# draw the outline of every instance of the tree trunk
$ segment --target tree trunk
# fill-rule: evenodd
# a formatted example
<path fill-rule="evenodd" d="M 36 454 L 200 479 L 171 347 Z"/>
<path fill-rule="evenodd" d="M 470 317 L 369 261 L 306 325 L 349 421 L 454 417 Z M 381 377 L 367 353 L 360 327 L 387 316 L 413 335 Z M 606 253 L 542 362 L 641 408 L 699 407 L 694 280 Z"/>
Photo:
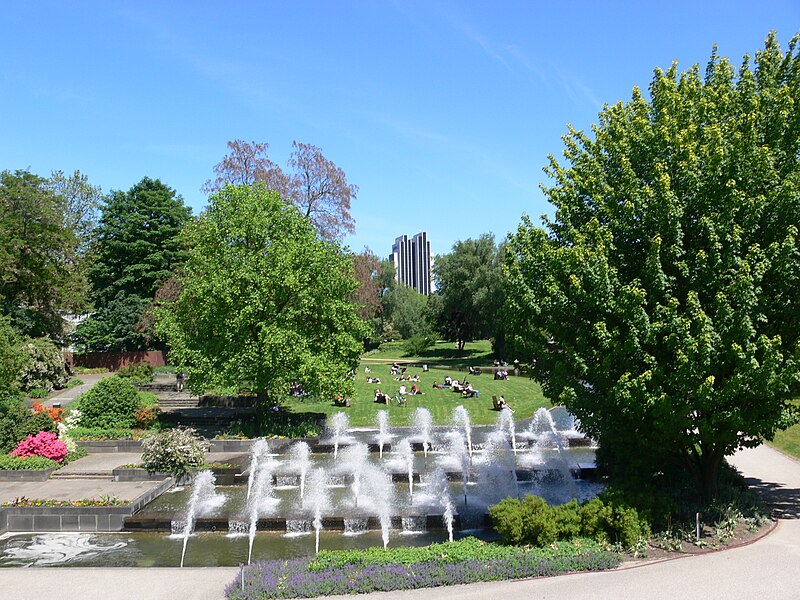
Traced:
<path fill-rule="evenodd" d="M 691 471 L 694 477 L 697 490 L 705 503 L 709 503 L 717 498 L 719 494 L 719 479 L 722 462 L 724 458 L 724 451 L 716 447 L 710 449 L 706 449 L 699 455 L 694 456 L 689 462 Z"/>

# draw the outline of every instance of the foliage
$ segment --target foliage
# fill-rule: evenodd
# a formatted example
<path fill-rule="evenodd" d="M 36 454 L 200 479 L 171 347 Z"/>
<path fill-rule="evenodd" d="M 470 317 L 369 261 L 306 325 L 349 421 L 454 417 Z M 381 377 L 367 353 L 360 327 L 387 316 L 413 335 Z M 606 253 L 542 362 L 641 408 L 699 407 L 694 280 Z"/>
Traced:
<path fill-rule="evenodd" d="M 84 381 L 78 378 L 71 378 L 67 383 L 65 387 L 68 389 L 82 385 L 83 385 Z"/>
<path fill-rule="evenodd" d="M 430 336 L 432 331 L 431 316 L 428 307 L 428 297 L 407 286 L 399 285 L 386 293 L 383 302 L 386 318 L 402 337 L 406 339 L 415 336 Z"/>
<path fill-rule="evenodd" d="M 220 437 L 225 438 L 248 438 L 253 439 L 261 437 L 274 438 L 286 437 L 291 438 L 304 438 L 317 437 L 322 434 L 325 417 L 318 413 L 292 412 L 285 407 L 275 405 L 262 409 L 265 414 L 258 419 L 244 418 L 234 420 Z"/>
<path fill-rule="evenodd" d="M 439 329 L 446 338 L 455 342 L 462 348 L 465 342 L 480 338 L 496 337 L 500 323 L 498 315 L 504 301 L 503 279 L 500 262 L 500 252 L 491 234 L 483 234 L 476 240 L 470 239 L 456 242 L 450 254 L 437 257 L 434 268 L 437 294 L 440 300 L 436 317 Z"/>
<path fill-rule="evenodd" d="M 158 406 L 151 405 L 149 406 L 144 406 L 136 410 L 134 414 L 136 422 L 136 427 L 140 429 L 150 429 L 158 420 L 160 410 Z"/>
<path fill-rule="evenodd" d="M 85 427 L 116 428 L 124 429 L 134 426 L 136 422 L 135 414 L 140 405 L 139 398 L 135 387 L 129 379 L 117 376 L 104 378 L 79 397 L 78 401 L 81 414 L 81 424 Z"/>
<path fill-rule="evenodd" d="M 40 388 L 47 390 L 54 388 L 62 388 L 68 380 L 68 376 L 65 370 L 63 351 L 48 338 L 28 338 L 18 347 L 25 358 L 18 376 L 21 389 L 25 391 Z"/>
<path fill-rule="evenodd" d="M 245 568 L 241 576 L 226 588 L 227 597 L 238 600 L 309 597 L 328 595 L 348 595 L 378 591 L 406 590 L 489 581 L 552 575 L 574 571 L 616 568 L 620 561 L 619 555 L 601 550 L 593 546 L 563 546 L 543 557 L 538 551 L 484 544 L 471 538 L 459 541 L 432 545 L 426 548 L 373 549 L 364 551 L 322 552 L 316 557 L 258 562 Z"/>
<path fill-rule="evenodd" d="M 0 315 L 0 394 L 19 387 L 18 375 L 25 361 L 25 357 L 20 350 L 22 339 L 12 327 L 9 317 Z"/>
<path fill-rule="evenodd" d="M 85 295 L 85 283 L 77 259 L 78 238 L 65 220 L 66 200 L 48 188 L 46 180 L 27 171 L 1 171 L 0 176 L 0 271 L 3 275 L 0 285 L 0 314 L 10 315 L 14 326 L 19 332 L 36 337 L 47 335 L 59 337 L 63 330 L 62 312 L 79 311 L 83 304 Z"/>
<path fill-rule="evenodd" d="M 94 238 L 94 230 L 96 226 L 99 209 L 103 197 L 101 188 L 90 184 L 87 176 L 76 170 L 71 176 L 66 176 L 62 171 L 58 170 L 51 173 L 50 177 L 45 186 L 65 201 L 65 225 L 73 231 L 79 241 L 77 251 L 79 257 L 87 254 Z"/>
<path fill-rule="evenodd" d="M 40 456 L 14 456 L 13 455 L 0 455 L 0 470 L 45 470 L 57 467 L 58 463 L 54 460 Z"/>
<path fill-rule="evenodd" d="M 407 356 L 417 356 L 421 354 L 434 343 L 430 337 L 418 335 L 414 335 L 406 340 L 403 347 Z"/>
<path fill-rule="evenodd" d="M 130 351 L 147 349 L 152 343 L 152 332 L 140 331 L 137 327 L 150 303 L 149 299 L 134 295 L 121 295 L 101 306 L 89 317 L 79 323 L 70 337 L 75 348 L 81 352 L 106 351 Z"/>
<path fill-rule="evenodd" d="M 214 168 L 216 179 L 205 183 L 202 189 L 207 193 L 217 193 L 226 185 L 251 186 L 262 184 L 278 193 L 283 200 L 297 206 L 301 214 L 311 222 L 323 238 L 330 240 L 340 239 L 344 234 L 354 232 L 354 222 L 350 214 L 350 204 L 357 194 L 357 187 L 347 183 L 345 172 L 324 156 L 319 148 L 309 144 L 293 142 L 293 150 L 289 160 L 289 173 L 284 173 L 279 166 L 268 158 L 269 143 L 249 143 L 239 139 L 227 143 L 230 152 Z"/>
<path fill-rule="evenodd" d="M 117 371 L 117 376 L 129 379 L 133 383 L 136 385 L 141 385 L 149 383 L 153 381 L 154 369 L 152 365 L 144 363 L 132 364 L 124 366 Z"/>
<path fill-rule="evenodd" d="M 372 337 L 378 337 L 382 331 L 383 315 L 383 307 L 382 300 L 385 290 L 381 276 L 381 262 L 378 258 L 370 249 L 365 247 L 362 253 L 352 255 L 354 275 L 358 283 L 358 286 L 350 299 L 356 304 L 359 316 L 365 321 L 371 323 L 373 328 Z"/>
<path fill-rule="evenodd" d="M 49 393 L 48 389 L 42 388 L 35 388 L 26 392 L 26 396 L 30 398 L 39 399 L 43 399 L 47 397 Z"/>
<path fill-rule="evenodd" d="M 136 431 L 129 428 L 116 428 L 88 427 L 78 426 L 67 431 L 67 435 L 74 440 L 83 441 L 109 440 L 118 439 L 139 439 L 143 433 L 142 431 Z"/>
<path fill-rule="evenodd" d="M 53 460 L 57 462 L 62 462 L 68 453 L 67 445 L 59 439 L 56 433 L 42 431 L 34 435 L 30 435 L 24 440 L 20 441 L 16 448 L 11 453 L 12 456 L 24 457 L 39 456 Z"/>
<path fill-rule="evenodd" d="M 0 453 L 7 453 L 16 447 L 19 442 L 27 437 L 40 431 L 55 431 L 55 423 L 48 413 L 35 414 L 26 408 L 21 396 L 11 393 L 4 394 L 0 390 Z"/>
<path fill-rule="evenodd" d="M 308 222 L 296 210 L 264 187 L 226 187 L 210 198 L 210 206 L 186 232 L 185 239 L 191 250 L 182 278 L 183 290 L 178 300 L 166 304 L 157 311 L 157 330 L 171 346 L 170 361 L 187 367 L 188 387 L 196 392 L 225 387 L 254 390 L 263 404 L 269 391 L 282 389 L 294 380 L 301 381 L 308 392 L 325 397 L 349 394 L 352 385 L 345 375 L 357 362 L 367 330 L 349 299 L 356 286 L 349 263 L 336 245 L 320 239 Z"/>
<path fill-rule="evenodd" d="M 703 79 L 697 66 L 679 75 L 676 65 L 655 74 L 648 99 L 636 88 L 631 101 L 604 108 L 593 138 L 573 130 L 565 137 L 567 168 L 552 158 L 548 172 L 557 183 L 544 191 L 557 210 L 545 233 L 526 219 L 510 239 L 508 317 L 515 342 L 550 398 L 565 403 L 602 447 L 599 460 L 617 484 L 634 488 L 667 478 L 693 476 L 697 491 L 707 498 L 715 497 L 722 458 L 743 446 L 753 446 L 772 438 L 797 387 L 800 310 L 797 234 L 800 227 L 800 58 L 795 37 L 785 56 L 772 33 L 756 56 L 753 70 L 747 57 L 738 72 L 714 51 Z"/>
<path fill-rule="evenodd" d="M 604 503 L 598 497 L 580 505 L 574 500 L 559 506 L 549 506 L 540 496 L 528 495 L 521 500 L 508 497 L 490 508 L 489 515 L 504 543 L 517 545 L 530 544 L 540 547 L 545 547 L 559 540 L 572 540 L 578 538 L 590 538 L 602 543 L 618 544 L 627 549 L 637 546 L 641 540 L 649 539 L 650 527 L 646 520 L 640 517 L 636 509 L 617 503 Z"/>
<path fill-rule="evenodd" d="M 182 228 L 191 218 L 191 211 L 173 189 L 159 181 L 145 177 L 128 191 L 112 191 L 108 197 L 96 233 L 96 241 L 92 250 L 94 260 L 88 272 L 96 311 L 76 328 L 75 341 L 89 351 L 129 351 L 146 349 L 154 343 L 145 333 L 136 331 L 135 327 L 159 287 L 186 258 L 186 251 L 177 238 Z"/>
<path fill-rule="evenodd" d="M 205 447 L 202 441 L 196 436 L 196 432 L 192 429 L 186 429 L 176 428 L 150 434 L 142 440 L 142 465 L 150 472 L 169 472 L 179 476 L 187 473 L 203 464 Z"/>

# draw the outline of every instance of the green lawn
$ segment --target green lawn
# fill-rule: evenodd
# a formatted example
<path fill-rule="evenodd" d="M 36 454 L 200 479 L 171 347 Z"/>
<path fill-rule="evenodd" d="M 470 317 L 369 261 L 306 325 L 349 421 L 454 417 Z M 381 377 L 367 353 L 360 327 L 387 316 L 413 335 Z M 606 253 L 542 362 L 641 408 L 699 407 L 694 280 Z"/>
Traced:
<path fill-rule="evenodd" d="M 491 364 L 494 359 L 490 341 L 485 340 L 466 343 L 463 351 L 457 350 L 456 343 L 439 341 L 420 355 L 411 357 L 407 356 L 403 349 L 404 341 L 382 343 L 379 349 L 371 351 L 363 357 L 366 362 L 384 362 L 417 360 L 430 365 L 487 366 Z"/>
<path fill-rule="evenodd" d="M 292 399 L 288 401 L 293 411 L 332 414 L 342 410 L 347 412 L 352 426 L 371 426 L 376 424 L 376 412 L 389 409 L 391 425 L 407 425 L 415 408 L 424 407 L 430 410 L 435 424 L 450 424 L 453 408 L 462 404 L 469 410 L 473 424 L 490 424 L 497 421 L 498 412 L 492 409 L 492 395 L 503 395 L 514 410 L 514 419 L 524 419 L 532 416 L 538 408 L 552 405 L 543 395 L 539 385 L 526 377 L 511 377 L 506 381 L 494 381 L 492 373 L 466 377 L 481 394 L 480 398 L 466 398 L 448 389 L 433 389 L 433 381 L 441 383 L 448 373 L 453 379 L 463 380 L 467 371 L 432 368 L 426 373 L 419 367 L 409 367 L 407 374 L 418 374 L 421 379 L 417 384 L 425 395 L 408 396 L 407 407 L 397 407 L 374 403 L 374 394 L 376 387 L 393 396 L 403 382 L 395 381 L 389 372 L 389 365 L 363 361 L 356 376 L 356 389 L 349 408 L 339 408 L 328 402 Z M 381 384 L 369 384 L 364 369 L 367 365 L 373 370 L 370 376 L 381 378 Z M 405 382 L 407 389 L 411 388 L 412 382 Z"/>
<path fill-rule="evenodd" d="M 777 448 L 790 455 L 800 458 L 800 425 L 796 425 L 792 427 L 777 433 L 772 443 Z"/>

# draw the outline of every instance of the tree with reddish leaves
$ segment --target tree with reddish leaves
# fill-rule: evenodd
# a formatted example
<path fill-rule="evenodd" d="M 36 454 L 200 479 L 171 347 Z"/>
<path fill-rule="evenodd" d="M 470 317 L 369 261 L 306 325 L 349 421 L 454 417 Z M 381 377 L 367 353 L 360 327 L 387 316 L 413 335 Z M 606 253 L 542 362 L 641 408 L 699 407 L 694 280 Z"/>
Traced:
<path fill-rule="evenodd" d="M 310 144 L 293 142 L 293 151 L 288 161 L 289 173 L 285 172 L 268 157 L 269 144 L 235 140 L 228 142 L 229 153 L 214 168 L 216 178 L 205 183 L 202 189 L 207 193 L 216 192 L 227 184 L 252 186 L 256 183 L 263 183 L 280 194 L 283 199 L 297 206 L 303 216 L 311 222 L 322 237 L 329 240 L 339 240 L 344 235 L 355 231 L 354 221 L 350 213 L 351 200 L 357 197 L 358 187 L 348 183 L 344 171 L 323 155 L 321 149 Z"/>

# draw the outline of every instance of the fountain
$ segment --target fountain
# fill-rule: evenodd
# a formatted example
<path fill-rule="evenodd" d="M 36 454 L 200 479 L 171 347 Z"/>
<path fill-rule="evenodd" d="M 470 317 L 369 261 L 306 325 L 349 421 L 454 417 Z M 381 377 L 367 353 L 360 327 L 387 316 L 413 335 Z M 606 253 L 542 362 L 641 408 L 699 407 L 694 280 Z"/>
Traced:
<path fill-rule="evenodd" d="M 381 410 L 377 412 L 376 417 L 379 430 L 376 440 L 379 446 L 379 458 L 383 458 L 384 445 L 390 441 L 394 436 L 389 433 L 389 412 L 386 410 Z"/>
<path fill-rule="evenodd" d="M 413 485 L 414 463 L 414 454 L 410 440 L 407 438 L 403 438 L 397 445 L 397 453 L 399 456 L 401 461 L 405 466 L 408 475 L 409 497 L 409 503 L 413 505 Z"/>
<path fill-rule="evenodd" d="M 358 508 L 358 501 L 361 485 L 362 473 L 369 456 L 369 450 L 367 444 L 363 443 L 356 443 L 342 450 L 342 458 L 341 462 L 346 470 L 352 477 L 352 481 L 351 488 L 353 492 L 353 503 L 355 508 Z"/>
<path fill-rule="evenodd" d="M 510 441 L 511 447 L 513 452 L 516 453 L 516 438 L 515 425 L 513 417 L 513 413 L 508 407 L 504 407 L 500 412 L 497 419 L 496 428 L 497 431 L 506 435 Z"/>
<path fill-rule="evenodd" d="M 417 435 L 421 442 L 425 458 L 427 459 L 428 451 L 431 446 L 431 439 L 432 417 L 430 411 L 426 408 L 421 407 L 414 410 L 411 420 L 412 423 Z"/>
<path fill-rule="evenodd" d="M 305 442 L 300 441 L 292 445 L 290 449 L 291 466 L 299 475 L 299 488 L 300 504 L 302 504 L 304 495 L 305 486 L 305 482 L 308 470 L 311 464 L 311 451 L 309 445 Z"/>
<path fill-rule="evenodd" d="M 349 416 L 344 412 L 341 411 L 334 414 L 330 419 L 329 429 L 331 430 L 334 444 L 334 458 L 336 458 L 338 454 L 338 448 L 340 443 L 346 434 L 349 427 Z"/>
<path fill-rule="evenodd" d="M 155 535 L 153 527 L 164 529 L 165 519 L 181 510 L 186 516 L 174 521 L 174 537 L 183 543 L 181 551 L 175 553 L 175 564 L 195 565 L 220 538 L 232 547 L 220 551 L 239 563 L 311 553 L 311 546 L 297 537 L 315 533 L 314 552 L 321 546 L 345 548 L 414 544 L 452 539 L 459 529 L 481 536 L 488 507 L 504 497 L 536 493 L 554 504 L 575 497 L 585 499 L 597 492 L 600 484 L 575 481 L 572 475 L 593 462 L 593 450 L 571 432 L 575 425 L 566 413 L 553 420 L 546 410 L 538 411 L 528 428 L 515 435 L 513 420 L 502 412 L 495 427 L 472 427 L 467 410 L 462 406 L 454 409 L 451 428 L 433 428 L 423 412 L 414 419 L 416 427 L 388 449 L 380 446 L 400 436 L 389 430 L 388 413 L 378 419 L 378 432 L 348 431 L 346 414 L 330 422 L 329 436 L 313 450 L 305 441 L 292 444 L 254 440 L 243 470 L 250 475 L 246 484 L 215 488 L 213 474 L 203 471 L 186 490 L 163 495 L 127 521 L 125 543 L 130 549 L 136 535 Z M 227 536 L 192 536 L 193 531 L 222 529 L 227 521 Z M 113 538 L 97 540 L 91 541 L 116 552 Z M 229 515 L 215 515 L 212 510 L 224 501 Z M 15 539 L 14 553 L 27 556 L 19 537 Z M 188 538 L 199 549 L 187 553 Z M 3 559 L 4 541 L 0 540 L 0 565 Z M 367 444 L 378 442 L 373 455 Z M 411 442 L 423 444 L 416 453 Z M 407 483 L 408 492 L 398 490 Z"/>
<path fill-rule="evenodd" d="M 193 533 L 196 519 L 198 516 L 203 515 L 222 505 L 225 500 L 224 496 L 217 494 L 214 486 L 215 480 L 213 473 L 209 470 L 204 470 L 197 474 L 194 483 L 193 491 L 189 501 L 187 515 L 182 534 L 183 540 L 180 566 L 183 567 L 185 555 L 189 537 Z"/>
<path fill-rule="evenodd" d="M 471 459 L 473 451 L 472 442 L 472 428 L 469 414 L 467 410 L 463 405 L 459 405 L 453 410 L 452 421 L 455 426 L 463 428 L 468 452 Z"/>
<path fill-rule="evenodd" d="M 308 493 L 305 505 L 307 505 L 313 517 L 312 525 L 315 531 L 315 553 L 319 553 L 320 530 L 322 529 L 322 515 L 331 509 L 331 501 L 324 470 L 321 468 L 314 468 L 311 472 L 309 480 Z"/>
<path fill-rule="evenodd" d="M 271 456 L 267 455 L 261 459 L 255 474 L 251 473 L 250 479 L 256 479 L 251 488 L 253 494 L 248 497 L 249 531 L 248 565 L 252 560 L 252 549 L 259 517 L 272 511 L 280 502 L 274 498 L 272 482 L 273 473 L 278 464 Z"/>

